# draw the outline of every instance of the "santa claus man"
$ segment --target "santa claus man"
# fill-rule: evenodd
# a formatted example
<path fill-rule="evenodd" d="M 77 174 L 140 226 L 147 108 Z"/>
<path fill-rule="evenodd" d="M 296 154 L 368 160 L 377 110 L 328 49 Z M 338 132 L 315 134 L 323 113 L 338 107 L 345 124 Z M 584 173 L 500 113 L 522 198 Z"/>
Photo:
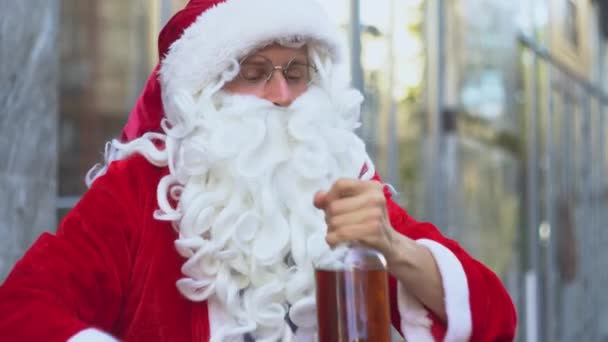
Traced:
<path fill-rule="evenodd" d="M 176 14 L 162 31 L 159 39 L 160 61 L 133 112 L 120 140 L 109 144 L 106 165 L 89 173 L 90 189 L 62 222 L 56 235 L 43 234 L 16 266 L 0 289 L 0 336 L 7 341 L 244 341 L 314 341 L 317 328 L 313 265 L 331 262 L 344 243 L 354 241 L 382 252 L 388 263 L 393 324 L 409 341 L 484 341 L 513 340 L 516 320 L 513 304 L 497 276 L 428 223 L 418 223 L 390 199 L 390 194 L 378 179 L 363 144 L 354 132 L 358 125 L 362 96 L 350 87 L 340 66 L 343 55 L 335 28 L 317 3 L 311 0 L 192 0 L 185 9 Z"/>

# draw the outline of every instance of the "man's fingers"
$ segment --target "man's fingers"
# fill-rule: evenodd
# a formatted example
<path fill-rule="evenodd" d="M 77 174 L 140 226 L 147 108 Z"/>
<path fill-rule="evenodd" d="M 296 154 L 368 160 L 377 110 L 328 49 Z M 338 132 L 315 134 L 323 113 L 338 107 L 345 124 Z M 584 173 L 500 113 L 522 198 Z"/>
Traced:
<path fill-rule="evenodd" d="M 331 215 L 338 215 L 350 211 L 356 210 L 365 206 L 380 206 L 384 205 L 385 201 L 382 185 L 375 181 L 364 181 L 356 179 L 350 179 L 344 178 L 336 181 L 328 191 L 319 191 L 315 196 L 313 202 L 317 208 L 326 210 L 326 214 Z"/>
<path fill-rule="evenodd" d="M 373 247 L 378 241 L 379 236 L 376 232 L 381 228 L 366 222 L 362 223 L 345 226 L 338 230 L 330 232 L 326 235 L 326 240 L 329 245 L 333 247 L 339 244 L 349 242 L 359 242 Z"/>
<path fill-rule="evenodd" d="M 343 229 L 331 232 L 326 235 L 326 241 L 329 246 L 333 247 L 342 243 L 349 242 L 360 242 L 353 239 L 361 234 L 356 234 L 365 228 L 363 224 L 358 224 L 356 225 L 352 225 Z"/>
<path fill-rule="evenodd" d="M 382 208 L 374 207 L 368 207 L 363 209 L 350 212 L 340 215 L 334 216 L 330 216 L 326 217 L 326 222 L 328 227 L 328 231 L 334 231 L 340 229 L 345 229 L 344 227 L 361 224 L 367 222 L 368 226 L 376 222 L 381 222 L 382 220 L 383 212 Z"/>
<path fill-rule="evenodd" d="M 367 192 L 356 196 L 346 197 L 340 198 L 331 202 L 328 202 L 325 209 L 327 214 L 331 216 L 336 216 L 355 211 L 367 207 L 383 207 L 385 200 L 383 193 L 375 192 Z"/>
<path fill-rule="evenodd" d="M 330 203 L 336 200 L 341 198 L 348 197 L 360 194 L 366 189 L 365 182 L 357 179 L 351 179 L 343 178 L 336 181 L 332 186 L 328 193 L 327 201 Z"/>

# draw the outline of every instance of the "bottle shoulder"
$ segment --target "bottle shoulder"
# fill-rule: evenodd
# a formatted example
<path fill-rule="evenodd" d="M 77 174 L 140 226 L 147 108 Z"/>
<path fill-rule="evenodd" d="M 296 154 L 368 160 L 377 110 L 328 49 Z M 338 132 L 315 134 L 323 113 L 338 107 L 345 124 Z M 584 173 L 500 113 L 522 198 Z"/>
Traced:
<path fill-rule="evenodd" d="M 349 247 L 344 257 L 344 268 L 347 270 L 357 269 L 368 270 L 386 270 L 387 264 L 385 257 L 377 250 L 361 246 L 356 245 Z"/>

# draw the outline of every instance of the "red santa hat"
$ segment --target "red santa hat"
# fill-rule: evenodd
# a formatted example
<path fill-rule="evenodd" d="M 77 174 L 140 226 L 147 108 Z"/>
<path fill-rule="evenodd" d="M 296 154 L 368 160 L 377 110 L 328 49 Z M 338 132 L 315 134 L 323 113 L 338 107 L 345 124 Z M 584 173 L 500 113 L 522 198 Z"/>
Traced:
<path fill-rule="evenodd" d="M 261 46 L 283 39 L 312 42 L 334 63 L 341 62 L 341 52 L 337 30 L 319 3 L 314 0 L 191 0 L 186 7 L 173 16 L 160 33 L 158 43 L 160 62 L 151 75 L 129 118 L 128 122 L 123 130 L 121 140 L 124 142 L 132 140 L 148 132 L 160 131 L 160 124 L 166 110 L 171 110 L 172 100 L 184 94 L 194 95 L 212 85 L 234 60 L 245 56 Z"/>

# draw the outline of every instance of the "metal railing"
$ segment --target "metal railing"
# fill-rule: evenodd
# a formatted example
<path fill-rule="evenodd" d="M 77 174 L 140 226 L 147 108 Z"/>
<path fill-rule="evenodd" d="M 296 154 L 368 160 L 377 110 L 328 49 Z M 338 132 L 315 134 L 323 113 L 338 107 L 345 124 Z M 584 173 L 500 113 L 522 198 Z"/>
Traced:
<path fill-rule="evenodd" d="M 605 135 L 606 131 L 605 109 L 608 104 L 608 95 L 599 87 L 564 64 L 547 49 L 525 35 L 519 35 L 518 40 L 522 49 L 522 57 L 530 60 L 528 70 L 532 73 L 524 87 L 528 100 L 524 116 L 526 131 L 526 197 L 527 217 L 525 224 L 527 231 L 527 275 L 534 277 L 536 286 L 527 286 L 526 297 L 527 309 L 525 315 L 526 341 L 608 341 L 608 296 L 604 293 L 608 285 L 608 251 L 605 247 L 608 242 L 608 232 L 605 228 L 608 221 L 608 189 L 606 179 Z"/>

